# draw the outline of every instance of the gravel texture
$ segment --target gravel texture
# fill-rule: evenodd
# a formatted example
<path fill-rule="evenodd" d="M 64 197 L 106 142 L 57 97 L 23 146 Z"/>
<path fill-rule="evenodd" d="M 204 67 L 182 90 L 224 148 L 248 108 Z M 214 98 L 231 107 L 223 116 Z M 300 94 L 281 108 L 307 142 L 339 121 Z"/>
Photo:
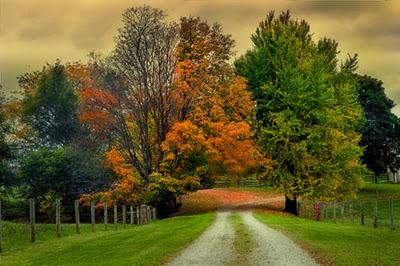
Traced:
<path fill-rule="evenodd" d="M 311 266 L 318 265 L 313 258 L 291 240 L 281 233 L 267 226 L 254 218 L 251 212 L 247 211 L 243 212 L 238 212 L 244 223 L 248 228 L 253 242 L 254 247 L 250 254 L 243 254 L 247 259 L 246 265 L 302 266 L 304 265 Z M 217 212 L 217 218 L 213 225 L 209 228 L 197 239 L 183 251 L 172 261 L 167 265 L 174 266 L 182 266 L 201 265 L 208 266 L 231 265 L 242 265 L 242 263 L 233 261 L 237 257 L 234 253 L 234 243 L 235 233 L 229 218 L 232 212 L 226 211 L 224 212 Z"/>
<path fill-rule="evenodd" d="M 209 228 L 196 240 L 184 250 L 172 261 L 167 265 L 174 266 L 204 265 L 208 266 L 221 265 L 227 264 L 234 258 L 233 249 L 234 236 L 235 236 L 233 228 L 229 220 L 231 213 L 229 212 L 218 212 L 216 220 L 213 225 Z"/>
<path fill-rule="evenodd" d="M 249 265 L 273 265 L 280 266 L 287 265 L 300 266 L 305 265 L 309 266 L 314 265 L 318 265 L 313 258 L 291 240 L 281 233 L 267 226 L 254 218 L 251 212 L 239 212 L 245 225 L 247 225 L 252 235 L 255 247 L 249 257 Z"/>

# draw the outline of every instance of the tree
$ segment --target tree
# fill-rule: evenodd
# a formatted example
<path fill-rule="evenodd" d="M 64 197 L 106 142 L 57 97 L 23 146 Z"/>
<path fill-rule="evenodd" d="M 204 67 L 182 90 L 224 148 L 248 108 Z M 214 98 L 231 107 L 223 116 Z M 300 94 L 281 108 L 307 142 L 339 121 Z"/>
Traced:
<path fill-rule="evenodd" d="M 364 110 L 366 121 L 360 132 L 362 134 L 361 145 L 365 147 L 364 154 L 362 158 L 364 163 L 377 175 L 387 172 L 388 169 L 395 171 L 400 168 L 400 119 L 390 111 L 395 105 L 393 101 L 386 96 L 384 91 L 383 82 L 375 78 L 366 75 L 362 76 L 358 75 L 356 77 L 358 84 L 358 98 Z"/>
<path fill-rule="evenodd" d="M 337 42 L 325 38 L 316 43 L 312 40 L 308 23 L 303 20 L 293 20 L 288 10 L 276 17 L 270 12 L 251 37 L 253 48 L 235 62 L 236 72 L 248 79 L 248 88 L 256 101 L 256 121 L 255 126 L 258 141 L 264 152 L 273 159 L 273 170 L 267 177 L 273 185 L 285 194 L 286 198 L 285 210 L 297 214 L 297 198 L 327 200 L 354 197 L 357 190 L 362 187 L 362 177 L 364 169 L 359 160 L 363 150 L 357 145 L 361 137 L 355 131 L 362 117 L 362 110 L 358 103 L 354 83 L 348 70 L 344 67 L 339 70 L 337 66 Z"/>
<path fill-rule="evenodd" d="M 125 167 L 130 165 L 135 181 L 130 183 L 136 188 L 131 193 L 142 194 L 139 198 L 149 201 L 159 207 L 159 211 L 165 214 L 175 210 L 178 206 L 177 197 L 198 188 L 200 179 L 208 183 L 210 175 L 225 174 L 241 174 L 257 165 L 261 156 L 253 142 L 250 127 L 247 122 L 252 114 L 252 102 L 246 89 L 244 79 L 236 76 L 228 61 L 233 43 L 229 35 L 224 35 L 220 26 L 216 24 L 212 27 L 198 18 L 182 18 L 179 30 L 177 25 L 164 22 L 165 16 L 162 11 L 147 7 L 128 9 L 124 15 L 124 25 L 117 40 L 116 48 L 111 57 L 101 60 L 95 60 L 90 66 L 98 82 L 95 87 L 84 88 L 81 95 L 82 109 L 80 119 L 91 127 L 92 131 L 100 133 L 108 132 L 108 138 L 123 159 L 119 162 Z M 109 193 L 116 195 L 118 190 L 116 185 Z M 121 176 L 121 181 L 128 179 Z"/>
<path fill-rule="evenodd" d="M 62 198 L 64 202 L 69 203 L 83 194 L 99 189 L 103 189 L 108 186 L 112 178 L 112 174 L 102 161 L 102 158 L 88 152 L 82 153 L 68 146 L 53 149 L 47 148 L 43 148 L 28 154 L 21 160 L 20 165 L 19 177 L 25 184 L 29 185 L 28 193 L 30 197 L 34 197 L 40 202 L 45 201 L 49 195 L 52 197 Z"/>
<path fill-rule="evenodd" d="M 259 152 L 253 141 L 251 129 L 248 123 L 252 115 L 252 102 L 246 89 L 244 80 L 236 76 L 229 62 L 234 43 L 230 36 L 223 33 L 222 28 L 218 23 L 210 26 L 199 18 L 189 17 L 182 17 L 180 27 L 180 41 L 177 49 L 178 59 L 173 94 L 178 112 L 177 120 L 167 135 L 163 145 L 166 154 L 164 162 L 165 170 L 170 174 L 176 176 L 188 174 L 200 178 L 202 185 L 211 185 L 214 179 L 222 175 L 240 176 L 255 170 L 265 161 Z"/>
<path fill-rule="evenodd" d="M 3 91 L 1 91 L 0 102 L 0 186 L 13 184 L 13 180 L 14 174 L 11 170 L 10 164 L 10 160 L 14 157 L 12 152 L 12 148 L 6 138 L 10 131 L 10 127 L 6 119 L 4 107 L 4 100 L 2 96 Z M 2 87 L 0 83 L 0 91 Z"/>
<path fill-rule="evenodd" d="M 79 133 L 80 127 L 77 115 L 77 110 L 78 98 L 74 90 L 72 84 L 68 81 L 64 67 L 58 62 L 53 66 L 49 66 L 49 70 L 45 68 L 43 72 L 33 73 L 31 78 L 25 78 L 30 75 L 25 75 L 20 78 L 20 86 L 25 88 L 26 96 L 23 102 L 23 121 L 31 126 L 35 135 L 36 133 L 38 143 L 47 146 L 56 146 L 71 143 L 75 136 Z"/>
<path fill-rule="evenodd" d="M 177 25 L 165 22 L 165 13 L 160 10 L 146 6 L 138 8 L 129 8 L 123 15 L 123 25 L 116 39 L 116 48 L 104 64 L 97 62 L 98 80 L 98 88 L 84 88 L 82 101 L 86 104 L 86 110 L 81 116 L 81 120 L 91 125 L 94 130 L 102 129 L 100 125 L 107 126 L 123 157 L 136 169 L 144 183 L 148 183 L 150 174 L 158 170 L 162 156 L 161 144 L 170 126 L 172 117 L 172 109 L 171 88 L 175 66 L 175 51 L 178 38 Z M 93 125 L 99 125 L 96 129 Z"/>

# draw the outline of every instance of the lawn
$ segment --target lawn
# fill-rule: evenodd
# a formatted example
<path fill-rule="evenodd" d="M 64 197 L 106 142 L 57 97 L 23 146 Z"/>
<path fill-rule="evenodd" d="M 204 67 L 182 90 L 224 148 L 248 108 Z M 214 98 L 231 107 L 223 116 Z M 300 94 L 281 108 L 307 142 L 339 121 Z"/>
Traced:
<path fill-rule="evenodd" d="M 380 228 L 376 229 L 359 225 L 345 224 L 337 224 L 313 221 L 291 216 L 285 216 L 273 215 L 259 212 L 254 216 L 264 223 L 283 232 L 311 252 L 322 263 L 328 265 L 332 264 L 339 265 L 400 265 L 400 229 L 393 231 L 386 228 Z"/>
<path fill-rule="evenodd" d="M 196 238 L 213 222 L 215 214 L 209 213 L 207 214 L 175 217 L 140 226 L 129 226 L 125 229 L 113 230 L 112 225 L 108 231 L 98 230 L 94 233 L 89 233 L 90 225 L 83 225 L 83 232 L 79 235 L 73 233 L 74 225 L 63 225 L 64 237 L 59 238 L 55 237 L 54 229 L 45 225 L 38 225 L 38 241 L 33 244 L 28 243 L 27 235 L 23 229 L 11 239 L 11 244 L 9 235 L 5 233 L 4 238 L 9 240 L 4 243 L 5 252 L 1 255 L 1 265 L 117 265 L 159 265 L 166 261 Z M 8 223 L 5 226 L 5 232 L 15 231 L 20 225 Z M 15 226 L 14 230 L 9 226 Z"/>

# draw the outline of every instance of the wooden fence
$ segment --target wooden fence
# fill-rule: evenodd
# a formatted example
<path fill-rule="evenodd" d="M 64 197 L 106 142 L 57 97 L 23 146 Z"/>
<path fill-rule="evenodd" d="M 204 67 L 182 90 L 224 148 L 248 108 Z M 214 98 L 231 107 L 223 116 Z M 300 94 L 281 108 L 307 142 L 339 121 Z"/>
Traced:
<path fill-rule="evenodd" d="M 367 183 L 376 183 L 374 184 L 381 183 L 388 183 L 390 182 L 389 175 L 387 174 L 376 175 L 370 174 L 372 175 L 368 175 L 364 176 L 364 181 Z"/>
<path fill-rule="evenodd" d="M 252 178 L 250 179 L 232 179 L 216 180 L 214 184 L 214 187 L 264 187 L 269 185 L 267 184 L 266 184 L 264 180 L 260 179 Z"/>
<path fill-rule="evenodd" d="M 95 233 L 96 227 L 96 222 L 99 223 L 99 218 L 96 214 L 96 212 L 103 211 L 103 218 L 100 222 L 104 224 L 104 230 L 109 230 L 109 218 L 111 213 L 113 221 L 113 226 L 115 230 L 118 230 L 120 225 L 124 228 L 129 224 L 143 225 L 157 219 L 157 208 L 143 204 L 139 206 L 129 205 L 131 206 L 113 204 L 112 206 L 108 206 L 107 203 L 101 203 L 101 208 L 96 207 L 96 202 L 90 202 L 90 215 L 91 231 Z M 36 228 L 37 219 L 36 216 L 36 204 L 34 199 L 29 199 L 29 220 L 28 224 L 29 228 L 29 234 L 30 242 L 35 242 L 37 233 Z M 62 226 L 61 219 L 62 209 L 61 202 L 58 198 L 54 203 L 55 212 L 54 216 L 55 226 L 55 233 L 57 237 L 61 237 Z M 74 200 L 74 214 L 75 230 L 77 234 L 80 234 L 82 207 L 79 200 Z M 4 221 L 2 213 L 2 202 L 0 202 L 0 254 L 2 250 L 2 222 Z"/>
<path fill-rule="evenodd" d="M 362 200 L 342 202 L 300 202 L 298 208 L 299 216 L 305 218 L 319 221 L 323 221 L 336 223 L 340 222 L 342 223 L 349 222 L 355 224 L 357 223 L 363 226 L 365 225 L 369 225 L 375 228 L 380 227 L 387 227 L 393 230 L 400 225 L 400 198 L 391 197 L 387 198 L 383 198 L 371 200 Z"/>

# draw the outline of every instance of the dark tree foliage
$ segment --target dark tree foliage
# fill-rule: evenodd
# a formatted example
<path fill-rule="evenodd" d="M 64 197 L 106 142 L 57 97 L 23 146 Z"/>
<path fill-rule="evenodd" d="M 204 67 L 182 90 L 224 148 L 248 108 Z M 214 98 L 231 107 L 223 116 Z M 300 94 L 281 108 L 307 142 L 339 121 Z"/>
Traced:
<path fill-rule="evenodd" d="M 83 153 L 71 147 L 66 146 L 54 149 L 44 148 L 29 154 L 21 161 L 20 173 L 20 178 L 25 184 L 29 185 L 28 196 L 35 198 L 41 201 L 45 200 L 46 195 L 52 194 L 56 197 L 60 197 L 66 202 L 71 203 L 72 199 L 77 199 L 81 195 L 99 189 L 103 189 L 109 185 L 112 178 L 112 173 L 106 168 L 102 162 L 103 158 L 95 153 L 85 152 Z"/>
<path fill-rule="evenodd" d="M 390 111 L 395 105 L 393 101 L 386 96 L 382 81 L 367 75 L 361 76 L 357 75 L 359 100 L 364 110 L 366 121 L 361 130 L 362 136 L 361 146 L 365 146 L 365 151 L 362 160 L 376 175 L 388 172 L 387 169 L 394 171 L 400 168 L 400 119 Z"/>
<path fill-rule="evenodd" d="M 0 185 L 10 185 L 13 181 L 13 173 L 10 166 L 10 161 L 13 157 L 12 150 L 10 144 L 6 141 L 6 136 L 10 129 L 9 125 L 6 120 L 3 108 L 4 100 L 3 98 L 0 98 Z M 2 88 L 0 84 L 0 91 Z"/>
<path fill-rule="evenodd" d="M 27 93 L 23 105 L 23 121 L 31 126 L 36 137 L 38 144 L 44 145 L 49 147 L 54 146 L 68 144 L 76 137 L 80 129 L 79 121 L 77 115 L 78 98 L 71 83 L 67 79 L 64 67 L 57 62 L 47 73 L 45 71 L 38 79 L 36 89 Z"/>

